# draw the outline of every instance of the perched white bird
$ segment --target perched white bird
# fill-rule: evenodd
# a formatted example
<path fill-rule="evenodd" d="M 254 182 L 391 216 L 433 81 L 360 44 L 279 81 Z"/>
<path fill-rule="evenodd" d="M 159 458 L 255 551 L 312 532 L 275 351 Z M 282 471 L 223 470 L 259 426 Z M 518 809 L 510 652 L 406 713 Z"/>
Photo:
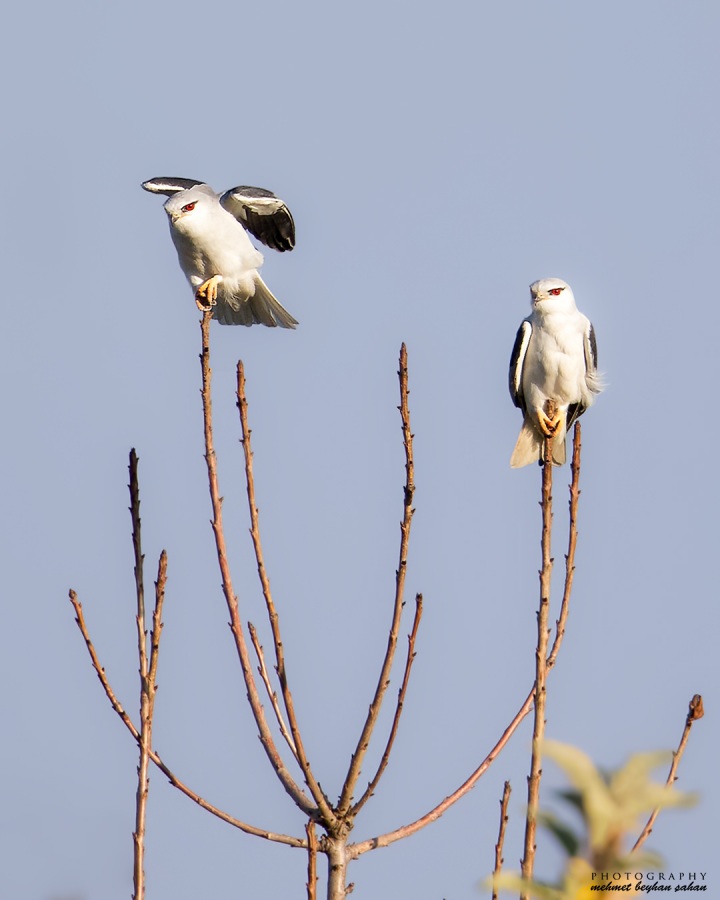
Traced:
<path fill-rule="evenodd" d="M 594 396 L 603 389 L 597 370 L 597 350 L 594 329 L 588 318 L 578 311 L 572 291 L 567 283 L 557 278 L 547 278 L 530 285 L 532 312 L 519 327 L 512 353 L 509 372 L 509 387 L 513 403 L 523 411 L 524 421 L 510 463 L 513 468 L 544 460 L 545 436 L 553 435 L 552 454 L 554 464 L 561 465 L 566 461 L 565 439 L 568 428 L 594 401 Z M 546 401 L 551 401 L 557 406 L 552 416 L 547 416 Z"/>
<path fill-rule="evenodd" d="M 155 178 L 141 184 L 145 190 L 170 197 L 164 205 L 181 267 L 193 289 L 198 308 L 204 311 L 214 306 L 213 317 L 222 324 L 231 325 L 263 324 L 272 327 L 294 328 L 298 323 L 281 305 L 266 286 L 259 274 L 264 257 L 252 244 L 248 236 L 248 230 L 264 244 L 279 251 L 293 250 L 295 242 L 294 220 L 287 206 L 271 192 L 258 188 L 239 186 L 218 195 L 205 183 L 183 178 Z"/>

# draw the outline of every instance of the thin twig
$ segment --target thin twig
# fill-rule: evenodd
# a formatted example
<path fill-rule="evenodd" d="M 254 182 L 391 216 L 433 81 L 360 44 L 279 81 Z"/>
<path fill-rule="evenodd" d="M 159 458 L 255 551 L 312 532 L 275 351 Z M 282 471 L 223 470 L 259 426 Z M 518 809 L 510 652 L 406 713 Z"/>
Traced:
<path fill-rule="evenodd" d="M 542 567 L 540 573 L 540 601 L 537 616 L 538 637 L 536 652 L 536 673 L 534 689 L 534 709 L 530 775 L 528 779 L 528 798 L 523 857 L 521 863 L 523 881 L 527 884 L 532 880 L 536 847 L 537 818 L 542 767 L 542 743 L 545 727 L 546 689 L 549 630 L 548 626 L 551 579 L 553 560 L 551 556 L 552 515 L 552 479 L 553 461 L 552 457 L 553 439 L 551 435 L 545 438 L 545 455 L 542 473 L 542 537 L 541 541 L 542 555 Z M 550 419 L 555 415 L 556 405 L 551 401 L 547 401 L 545 411 Z M 528 894 L 525 888 L 521 893 L 521 900 L 527 900 Z"/>
<path fill-rule="evenodd" d="M 403 605 L 410 531 L 413 514 L 414 478 L 413 438 L 410 423 L 407 351 L 404 342 L 401 347 L 399 361 L 400 409 L 402 424 L 403 440 L 406 462 L 406 477 L 404 489 L 404 506 L 399 554 L 392 619 L 385 656 L 372 702 L 348 770 L 337 809 L 339 816 L 346 815 L 351 805 L 354 791 L 369 744 L 389 683 L 396 648 Z"/>
<path fill-rule="evenodd" d="M 147 726 L 152 724 L 148 716 L 149 701 L 147 676 L 148 671 L 144 603 L 144 582 L 143 565 L 144 559 L 141 548 L 141 528 L 139 490 L 137 474 L 137 456 L 133 447 L 130 453 L 129 471 L 130 475 L 129 489 L 131 499 L 130 512 L 131 512 L 137 611 L 136 620 L 140 684 L 140 717 L 139 762 L 137 774 L 135 829 L 133 835 L 133 900 L 144 900 L 145 891 L 144 874 L 144 844 L 147 800 L 149 787 L 149 767 Z"/>
<path fill-rule="evenodd" d="M 213 805 L 196 793 L 177 777 L 156 752 L 150 749 L 149 758 L 166 776 L 172 785 L 183 793 L 201 807 L 227 823 L 246 833 L 272 841 L 285 844 L 295 848 L 306 849 L 307 845 L 305 840 L 291 836 L 273 832 L 250 825 L 234 817 Z M 82 607 L 75 591 L 70 589 L 69 597 L 75 611 L 77 624 L 85 642 L 95 672 L 111 705 L 137 743 L 140 744 L 140 733 L 113 691 L 104 669 L 101 665 L 88 631 Z"/>
<path fill-rule="evenodd" d="M 403 679 L 399 690 L 395 713 L 388 740 L 377 771 L 374 777 L 370 782 L 360 800 L 352 808 L 350 815 L 354 818 L 367 801 L 374 793 L 378 783 L 388 764 L 393 745 L 397 734 L 400 718 L 402 714 L 412 666 L 416 656 L 415 645 L 423 609 L 422 602 L 422 594 L 417 594 L 415 614 L 411 631 L 408 637 L 408 649 Z"/>
<path fill-rule="evenodd" d="M 392 831 L 349 846 L 348 851 L 353 860 L 366 852 L 379 847 L 384 847 L 415 833 L 440 817 L 474 787 L 507 744 L 521 723 L 533 708 L 535 690 L 534 685 L 515 715 L 491 750 L 480 764 L 458 788 L 425 814 L 416 820 Z M 573 484 L 577 490 L 580 468 L 580 433 L 576 422 L 575 440 L 573 458 Z M 548 670 L 552 666 L 557 658 L 563 641 L 564 626 L 556 635 L 548 660 Z M 567 614 L 567 608 L 565 614 L 561 611 L 560 621 L 564 624 Z M 571 564 L 574 565 L 574 544 L 571 556 L 569 552 Z M 566 590 L 566 596 L 569 602 L 569 590 Z"/>
<path fill-rule="evenodd" d="M 565 631 L 569 610 L 569 605 L 573 584 L 575 568 L 575 556 L 578 536 L 577 529 L 577 517 L 580 493 L 579 487 L 581 448 L 581 429 L 580 422 L 576 421 L 574 429 L 572 458 L 571 463 L 571 476 L 569 508 L 569 526 L 568 549 L 565 559 L 566 563 L 565 579 L 560 611 L 556 624 L 556 632 L 552 647 L 547 660 L 547 666 L 548 670 L 554 666 Z"/>
<path fill-rule="evenodd" d="M 130 509 L 132 525 L 132 536 L 134 559 L 134 575 L 136 587 L 137 605 L 138 613 L 136 621 L 138 625 L 138 652 L 142 678 L 147 677 L 147 671 L 146 632 L 139 627 L 140 621 L 144 622 L 145 615 L 144 598 L 144 557 L 141 546 L 141 529 L 139 487 L 137 470 L 138 464 L 138 458 L 134 448 L 130 450 L 129 463 L 129 489 L 131 501 Z"/>
<path fill-rule="evenodd" d="M 305 828 L 307 837 L 308 855 L 308 876 L 306 885 L 307 891 L 307 900 L 316 900 L 317 894 L 316 890 L 317 886 L 317 853 L 318 847 L 315 824 L 312 820 L 309 820 Z"/>
<path fill-rule="evenodd" d="M 422 817 L 395 830 L 349 846 L 347 851 L 354 860 L 367 851 L 388 846 L 415 833 L 435 821 L 472 789 L 506 745 L 520 724 L 533 708 L 534 690 L 533 689 L 490 752 L 472 774 L 453 792 Z"/>
<path fill-rule="evenodd" d="M 303 773 L 306 784 L 316 804 L 324 822 L 331 827 L 338 823 L 330 802 L 324 793 L 313 773 L 306 755 L 295 712 L 293 700 L 288 680 L 278 615 L 271 592 L 269 580 L 264 562 L 259 526 L 259 514 L 256 502 L 251 441 L 251 431 L 248 420 L 248 405 L 245 390 L 244 366 L 240 360 L 237 366 L 237 402 L 240 418 L 242 434 L 241 442 L 244 450 L 247 495 L 251 522 L 251 534 L 256 560 L 258 573 L 270 623 L 276 658 L 276 668 L 289 726 L 295 749 L 294 753 Z"/>
<path fill-rule="evenodd" d="M 212 524 L 222 582 L 222 587 L 231 620 L 230 625 L 233 634 L 251 709 L 257 725 L 260 739 L 267 756 L 278 778 L 286 791 L 300 809 L 309 817 L 317 817 L 318 809 L 295 782 L 278 752 L 266 720 L 255 682 L 239 610 L 238 600 L 232 585 L 222 520 L 222 499 L 219 491 L 215 450 L 213 438 L 209 331 L 212 314 L 211 310 L 204 314 L 201 323 L 202 347 L 201 355 L 203 420 L 204 426 L 205 454 L 213 515 Z"/>
<path fill-rule="evenodd" d="M 673 754 L 673 758 L 666 783 L 670 787 L 677 779 L 676 773 L 685 750 L 693 723 L 704 716 L 703 700 L 701 695 L 695 694 L 690 702 L 685 724 L 678 748 Z M 656 808 L 652 812 L 646 824 L 632 849 L 631 854 L 636 852 L 644 843 L 653 830 L 654 824 L 660 812 L 660 808 Z"/>
<path fill-rule="evenodd" d="M 154 624 L 151 654 L 152 664 L 148 661 L 144 595 L 144 557 L 142 553 L 140 508 L 137 453 L 132 448 L 129 461 L 132 534 L 137 606 L 136 618 L 140 684 L 140 721 L 138 779 L 136 793 L 136 808 L 135 829 L 133 834 L 134 856 L 133 872 L 134 900 L 145 900 L 145 880 L 144 865 L 147 806 L 149 787 L 149 768 L 155 695 L 157 689 L 155 681 L 161 626 L 160 620 L 167 573 L 167 558 L 165 552 L 161 554 L 155 591 Z"/>
<path fill-rule="evenodd" d="M 297 751 L 292 737 L 285 723 L 278 701 L 277 694 L 273 690 L 270 681 L 264 657 L 263 648 L 259 641 L 255 627 L 251 622 L 248 622 L 248 628 L 253 645 L 259 662 L 258 671 L 265 686 L 268 697 L 275 713 L 277 722 L 281 733 L 285 739 L 291 751 L 297 760 Z"/>
<path fill-rule="evenodd" d="M 163 625 L 161 618 L 167 579 L 167 555 L 164 549 L 159 559 L 158 574 L 155 584 L 155 604 L 153 612 L 153 626 L 151 634 L 151 643 L 150 662 L 148 675 L 149 683 L 153 686 L 152 699 L 154 703 L 154 695 L 157 689 L 156 679 L 159 656 L 160 641 Z"/>
<path fill-rule="evenodd" d="M 149 763 L 151 758 L 155 695 L 157 691 L 156 678 L 162 627 L 161 619 L 167 578 L 167 555 L 163 549 L 159 560 L 157 580 L 155 584 L 155 603 L 153 611 L 153 627 L 151 635 L 151 647 L 149 667 L 147 663 L 147 654 L 144 661 L 147 671 L 146 676 L 141 675 L 141 704 L 140 761 L 138 769 L 138 781 L 136 827 L 134 835 L 135 844 L 141 851 L 137 857 L 134 871 L 136 878 L 136 884 L 142 884 L 142 890 L 136 889 L 135 900 L 142 900 L 145 895 L 145 878 L 143 868 L 145 826 L 149 783 Z M 144 632 L 145 626 L 143 618 L 139 626 Z"/>
<path fill-rule="evenodd" d="M 495 882 L 501 871 L 504 862 L 503 853 L 505 834 L 508 818 L 508 807 L 511 790 L 510 782 L 505 780 L 502 799 L 500 802 L 501 810 L 498 840 L 495 846 L 495 862 L 493 874 L 493 883 L 492 900 L 497 900 L 498 896 L 498 892 L 495 886 Z"/>

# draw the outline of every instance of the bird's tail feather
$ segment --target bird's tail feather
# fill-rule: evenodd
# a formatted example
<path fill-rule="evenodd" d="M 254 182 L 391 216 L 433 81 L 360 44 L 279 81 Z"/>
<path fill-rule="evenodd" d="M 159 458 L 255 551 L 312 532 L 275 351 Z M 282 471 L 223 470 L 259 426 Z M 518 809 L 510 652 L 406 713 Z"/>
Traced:
<path fill-rule="evenodd" d="M 562 420 L 558 427 L 553 437 L 552 452 L 553 463 L 556 465 L 563 465 L 566 461 L 566 417 L 564 414 Z M 544 440 L 543 442 L 543 450 L 544 448 Z"/>
<path fill-rule="evenodd" d="M 294 328 L 299 323 L 277 300 L 261 278 L 257 275 L 255 293 L 250 300 L 254 313 L 263 324 L 274 326 L 278 325 L 284 328 Z"/>
<path fill-rule="evenodd" d="M 518 468 L 540 460 L 542 456 L 543 446 L 541 436 L 530 420 L 526 417 L 523 422 L 510 462 L 511 468 Z"/>
<path fill-rule="evenodd" d="M 226 296 L 219 299 L 214 316 L 221 324 L 250 326 L 254 324 L 262 324 L 272 328 L 277 326 L 294 329 L 298 323 L 290 313 L 283 307 L 258 275 L 255 279 L 255 293 L 249 297 Z"/>
<path fill-rule="evenodd" d="M 519 468 L 534 462 L 544 462 L 545 438 L 526 415 L 510 461 L 511 468 Z M 553 438 L 552 452 L 553 462 L 556 465 L 563 465 L 566 461 L 566 421 L 564 415 Z"/>

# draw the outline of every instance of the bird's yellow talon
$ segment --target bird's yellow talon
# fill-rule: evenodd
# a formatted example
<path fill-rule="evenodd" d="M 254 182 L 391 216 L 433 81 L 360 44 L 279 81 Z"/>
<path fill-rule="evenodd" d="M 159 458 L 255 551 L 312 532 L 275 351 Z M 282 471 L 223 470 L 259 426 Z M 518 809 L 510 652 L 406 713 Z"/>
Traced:
<path fill-rule="evenodd" d="M 553 418 L 549 418 L 545 413 L 539 410 L 538 413 L 538 422 L 540 429 L 546 437 L 553 436 L 555 433 L 562 420 L 562 415 L 558 413 Z"/>
<path fill-rule="evenodd" d="M 217 305 L 218 285 L 222 280 L 222 276 L 215 275 L 201 284 L 197 289 L 195 293 L 195 298 L 198 309 L 204 312 Z"/>

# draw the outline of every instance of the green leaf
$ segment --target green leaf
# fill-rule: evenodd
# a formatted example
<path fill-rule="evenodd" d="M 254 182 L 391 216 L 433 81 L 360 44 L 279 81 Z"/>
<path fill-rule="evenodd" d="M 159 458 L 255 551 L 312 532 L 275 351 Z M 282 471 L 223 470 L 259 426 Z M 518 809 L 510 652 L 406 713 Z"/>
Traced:
<path fill-rule="evenodd" d="M 569 857 L 577 856 L 582 842 L 580 837 L 570 827 L 551 812 L 539 811 L 537 819 L 538 823 L 551 832 L 559 842 Z"/>

